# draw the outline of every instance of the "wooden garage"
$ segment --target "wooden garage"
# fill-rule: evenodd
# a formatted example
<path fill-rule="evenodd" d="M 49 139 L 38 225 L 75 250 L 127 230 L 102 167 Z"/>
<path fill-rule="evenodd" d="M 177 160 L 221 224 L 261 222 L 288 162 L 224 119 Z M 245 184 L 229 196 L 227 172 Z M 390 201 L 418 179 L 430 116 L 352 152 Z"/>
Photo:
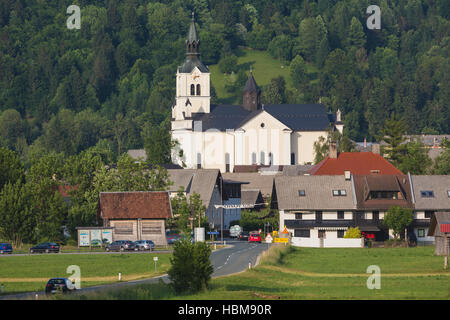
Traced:
<path fill-rule="evenodd" d="M 120 240 L 129 240 L 133 241 L 142 240 L 152 240 L 157 245 L 167 245 L 165 226 L 166 219 L 174 217 L 173 216 L 168 192 L 162 192 L 157 191 L 153 192 L 100 192 L 98 212 L 99 216 L 103 221 L 103 227 L 113 227 L 113 241 Z"/>

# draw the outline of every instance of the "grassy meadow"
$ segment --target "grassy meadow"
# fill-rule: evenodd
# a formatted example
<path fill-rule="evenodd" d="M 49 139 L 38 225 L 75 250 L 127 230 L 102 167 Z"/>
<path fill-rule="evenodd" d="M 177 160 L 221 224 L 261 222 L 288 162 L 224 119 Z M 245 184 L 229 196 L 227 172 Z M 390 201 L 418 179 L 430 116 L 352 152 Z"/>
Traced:
<path fill-rule="evenodd" d="M 292 88 L 292 81 L 289 70 L 289 65 L 282 61 L 272 58 L 268 52 L 256 50 L 249 48 L 242 48 L 237 50 L 236 54 L 238 58 L 238 63 L 239 67 L 245 70 L 248 74 L 251 66 L 252 72 L 259 87 L 261 87 L 269 84 L 271 79 L 282 75 L 285 79 L 287 88 Z M 217 64 L 209 66 L 211 74 L 211 80 L 220 102 L 224 104 L 229 103 L 231 104 L 240 103 L 241 96 L 237 96 L 232 93 L 228 93 L 224 88 L 228 78 L 233 77 L 230 75 L 224 74 L 220 72 Z M 317 71 L 312 65 L 308 65 L 308 72 L 311 78 L 314 78 Z"/>
<path fill-rule="evenodd" d="M 350 299 L 377 300 L 400 299 L 404 300 L 417 299 L 450 299 L 450 271 L 443 270 L 443 257 L 433 256 L 433 247 L 400 248 L 340 249 L 301 248 L 278 246 L 271 248 L 269 252 L 263 254 L 260 265 L 237 275 L 212 279 L 210 287 L 206 292 L 190 295 L 175 295 L 168 285 L 161 283 L 153 285 L 142 285 L 135 287 L 96 293 L 77 298 L 100 299 L 163 299 L 198 300 L 287 299 L 291 300 L 302 299 L 308 300 L 317 299 Z M 370 274 L 366 273 L 368 265 L 378 265 L 381 271 L 381 288 L 369 290 L 366 284 Z"/>
<path fill-rule="evenodd" d="M 0 284 L 4 284 L 5 290 L 4 294 L 11 294 L 30 291 L 42 291 L 49 278 L 56 277 L 71 277 L 66 272 L 67 267 L 71 265 L 79 265 L 81 272 L 81 287 L 117 282 L 119 271 L 122 275 L 122 281 L 134 280 L 152 277 L 166 273 L 170 266 L 170 253 L 151 253 L 119 254 L 53 254 L 18 256 L 10 256 L 0 257 Z M 157 270 L 156 274 L 153 257 L 158 256 Z"/>

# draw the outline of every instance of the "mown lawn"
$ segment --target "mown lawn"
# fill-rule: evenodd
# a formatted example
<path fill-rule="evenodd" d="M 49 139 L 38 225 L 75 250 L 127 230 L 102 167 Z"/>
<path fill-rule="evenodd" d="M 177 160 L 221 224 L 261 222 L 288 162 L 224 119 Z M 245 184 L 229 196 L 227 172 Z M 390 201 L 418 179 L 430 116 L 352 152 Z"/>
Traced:
<path fill-rule="evenodd" d="M 79 265 L 81 273 L 81 287 L 107 283 L 118 282 L 118 273 L 121 272 L 123 281 L 147 278 L 166 273 L 170 266 L 169 258 L 172 254 L 164 253 L 153 253 L 119 254 L 75 254 L 71 255 L 59 254 L 32 255 L 26 256 L 12 256 L 0 257 L 0 284 L 3 283 L 5 287 L 5 294 L 7 294 L 30 291 L 39 291 L 43 290 L 48 279 L 52 277 L 71 277 L 66 272 L 68 266 L 73 265 Z M 157 273 L 155 273 L 155 269 L 153 257 L 158 255 Z"/>
<path fill-rule="evenodd" d="M 147 285 L 95 294 L 87 297 L 91 299 L 169 299 L 192 300 L 219 300 L 228 299 L 232 300 L 253 299 L 358 299 L 450 299 L 450 271 L 443 270 L 443 257 L 433 256 L 433 247 L 361 249 L 333 249 L 274 247 L 263 257 L 260 266 L 237 275 L 213 279 L 209 291 L 193 295 L 176 295 L 165 284 Z M 381 289 L 368 289 L 366 284 L 370 274 L 366 273 L 368 265 L 378 265 L 381 270 Z"/>

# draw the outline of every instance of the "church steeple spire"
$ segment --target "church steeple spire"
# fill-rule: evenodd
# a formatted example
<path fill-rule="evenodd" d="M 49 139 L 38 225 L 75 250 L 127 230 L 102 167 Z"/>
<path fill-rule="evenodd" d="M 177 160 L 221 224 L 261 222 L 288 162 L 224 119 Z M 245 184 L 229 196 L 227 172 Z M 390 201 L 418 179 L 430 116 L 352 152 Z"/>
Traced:
<path fill-rule="evenodd" d="M 199 56 L 199 47 L 200 41 L 199 39 L 197 30 L 195 25 L 194 12 L 192 12 L 192 18 L 186 42 L 186 47 L 187 51 L 186 54 L 188 58 L 190 57 L 194 57 Z"/>

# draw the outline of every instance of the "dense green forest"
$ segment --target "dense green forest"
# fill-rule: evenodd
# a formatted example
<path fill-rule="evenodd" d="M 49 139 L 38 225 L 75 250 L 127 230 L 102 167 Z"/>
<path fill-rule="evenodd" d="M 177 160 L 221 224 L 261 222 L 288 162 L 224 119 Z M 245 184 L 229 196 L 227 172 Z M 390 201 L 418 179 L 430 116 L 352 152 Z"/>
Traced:
<path fill-rule="evenodd" d="M 160 1 L 136 0 L 74 1 L 1 0 L 0 6 L 0 145 L 16 151 L 27 167 L 42 155 L 52 151 L 70 156 L 92 147 L 107 148 L 113 153 L 112 162 L 124 151 L 134 148 L 152 147 L 153 162 L 169 162 L 168 144 L 168 117 L 174 100 L 176 67 L 182 64 L 185 54 L 185 39 L 192 11 L 194 11 L 201 41 L 201 59 L 207 65 L 219 64 L 224 72 L 244 72 L 231 68 L 239 45 L 267 51 L 275 58 L 284 61 L 289 68 L 293 88 L 287 88 L 283 78 L 275 79 L 262 89 L 264 102 L 299 103 L 321 102 L 334 111 L 342 109 L 348 138 L 362 141 L 366 136 L 369 141 L 375 139 L 392 113 L 404 118 L 408 133 L 450 133 L 450 58 L 450 5 L 448 0 L 404 0 L 382 1 L 354 0 L 278 0 L 171 0 Z M 71 3 L 81 6 L 81 30 L 69 30 L 65 24 L 69 16 L 65 11 Z M 368 30 L 366 8 L 373 3 L 381 7 L 381 30 Z M 247 77 L 237 76 L 240 83 Z"/>
<path fill-rule="evenodd" d="M 201 41 L 201 59 L 207 65 L 217 65 L 221 73 L 234 74 L 234 83 L 226 83 L 226 90 L 238 97 L 247 77 L 249 66 L 235 63 L 243 47 L 265 51 L 289 68 L 289 80 L 279 75 L 262 88 L 263 103 L 324 103 L 331 111 L 342 110 L 345 123 L 344 137 L 356 140 L 388 138 L 390 160 L 405 172 L 446 174 L 450 172 L 450 145 L 444 141 L 445 152 L 435 161 L 432 171 L 427 171 L 431 164 L 419 143 L 401 144 L 403 134 L 450 133 L 450 21 L 450 2 L 446 0 L 395 0 L 391 1 L 345 0 L 164 0 L 159 2 L 144 0 L 63 0 L 53 1 L 31 0 L 0 0 L 0 212 L 2 216 L 0 230 L 4 238 L 17 243 L 64 239 L 64 227 L 75 238 L 75 227 L 97 224 L 98 192 L 120 190 L 162 190 L 168 186 L 167 171 L 158 167 L 146 172 L 147 164 L 135 162 L 123 153 L 134 148 L 147 148 L 150 163 L 159 164 L 170 162 L 170 110 L 174 100 L 176 67 L 183 63 L 185 56 L 185 39 L 191 17 L 194 11 Z M 368 30 L 366 9 L 371 3 L 381 6 L 381 30 Z M 72 3 L 81 7 L 81 29 L 68 30 L 66 22 L 69 16 L 66 11 Z M 70 195 L 70 205 L 61 196 L 64 191 Z M 213 89 L 213 102 L 222 102 Z"/>

